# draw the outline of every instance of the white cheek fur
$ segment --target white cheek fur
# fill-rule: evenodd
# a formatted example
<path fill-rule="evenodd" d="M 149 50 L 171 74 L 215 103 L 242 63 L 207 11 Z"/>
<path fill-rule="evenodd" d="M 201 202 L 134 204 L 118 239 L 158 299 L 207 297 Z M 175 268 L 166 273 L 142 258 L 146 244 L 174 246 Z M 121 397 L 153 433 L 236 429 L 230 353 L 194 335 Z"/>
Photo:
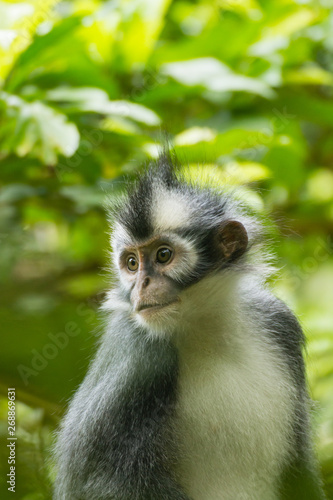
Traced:
<path fill-rule="evenodd" d="M 111 290 L 106 294 L 106 298 L 101 308 L 102 310 L 107 311 L 129 311 L 132 309 L 131 308 L 130 304 L 126 301 L 120 298 L 116 290 Z"/>
<path fill-rule="evenodd" d="M 192 274 L 196 267 L 198 260 L 198 253 L 192 241 L 181 237 L 174 234 L 170 236 L 170 242 L 174 245 L 175 251 L 175 260 L 174 264 L 170 268 L 165 271 L 168 276 L 176 281 L 181 279 Z"/>

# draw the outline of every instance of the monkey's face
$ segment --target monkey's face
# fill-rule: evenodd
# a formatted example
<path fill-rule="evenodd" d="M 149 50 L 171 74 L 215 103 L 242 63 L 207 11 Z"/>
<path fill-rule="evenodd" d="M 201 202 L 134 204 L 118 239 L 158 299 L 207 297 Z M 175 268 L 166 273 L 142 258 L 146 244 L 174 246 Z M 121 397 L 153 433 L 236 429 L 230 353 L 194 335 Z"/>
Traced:
<path fill-rule="evenodd" d="M 166 234 L 153 237 L 146 241 L 135 244 L 131 244 L 122 249 L 118 258 L 118 264 L 120 272 L 121 283 L 126 290 L 132 307 L 132 313 L 139 324 L 154 328 L 165 328 L 167 323 L 168 330 L 179 314 L 181 307 L 181 293 L 189 277 L 193 275 L 198 261 L 198 254 L 191 242 L 175 234 Z"/>
<path fill-rule="evenodd" d="M 119 276 L 122 307 L 129 311 L 135 321 L 152 332 L 163 333 L 181 329 L 186 324 L 193 323 L 193 318 L 198 316 L 207 298 L 206 279 L 217 276 L 221 284 L 220 271 L 229 267 L 245 253 L 248 245 L 248 236 L 245 227 L 238 218 L 238 210 L 232 210 L 233 205 L 228 206 L 227 199 L 220 197 L 213 191 L 197 189 L 178 180 L 167 162 L 162 165 L 164 171 L 148 172 L 140 181 L 135 190 L 118 206 L 114 222 L 112 238 L 113 260 Z M 199 288 L 205 292 L 196 293 Z M 239 215 L 243 215 L 239 209 Z"/>
<path fill-rule="evenodd" d="M 139 325 L 146 327 L 153 332 L 171 332 L 180 329 L 189 324 L 189 320 L 197 317 L 210 292 L 212 275 L 217 276 L 222 263 L 229 262 L 245 251 L 247 241 L 245 230 L 239 222 L 230 221 L 217 227 L 205 237 L 206 249 L 202 242 L 170 231 L 163 234 L 154 235 L 150 238 L 136 243 L 127 235 L 127 244 L 122 246 L 116 254 L 117 264 L 120 274 L 120 281 L 129 301 L 132 315 Z M 207 289 L 205 285 L 206 280 L 210 284 Z M 196 288 L 202 291 L 198 295 Z"/>

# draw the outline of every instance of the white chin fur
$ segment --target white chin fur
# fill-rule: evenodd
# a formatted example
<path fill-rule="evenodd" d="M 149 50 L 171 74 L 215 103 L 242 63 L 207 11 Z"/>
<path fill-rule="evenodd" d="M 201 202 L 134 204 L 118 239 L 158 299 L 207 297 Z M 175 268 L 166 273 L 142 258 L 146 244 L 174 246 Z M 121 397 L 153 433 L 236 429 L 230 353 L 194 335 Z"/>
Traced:
<path fill-rule="evenodd" d="M 180 304 L 177 302 L 157 309 L 153 308 L 140 311 L 135 313 L 134 318 L 137 324 L 141 327 L 145 328 L 148 332 L 150 334 L 154 336 L 167 335 L 171 334 L 177 326 L 179 319 L 179 310 Z"/>

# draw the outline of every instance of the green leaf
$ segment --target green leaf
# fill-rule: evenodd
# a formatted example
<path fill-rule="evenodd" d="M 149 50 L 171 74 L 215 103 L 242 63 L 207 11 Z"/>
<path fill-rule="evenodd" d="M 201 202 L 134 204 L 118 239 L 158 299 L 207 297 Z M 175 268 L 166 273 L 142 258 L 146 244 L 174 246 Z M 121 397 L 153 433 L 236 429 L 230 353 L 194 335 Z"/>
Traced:
<path fill-rule="evenodd" d="M 160 124 L 160 118 L 155 112 L 145 106 L 125 100 L 109 100 L 107 93 L 100 89 L 94 88 L 81 88 L 61 87 L 48 92 L 46 96 L 49 100 L 72 104 L 71 111 L 91 112 L 106 115 L 112 117 L 121 117 L 131 119 L 149 126 L 156 126 Z"/>
<path fill-rule="evenodd" d="M 311 175 L 308 179 L 307 186 L 309 195 L 312 200 L 323 203 L 333 200 L 333 172 L 328 169 L 321 169 L 317 168 Z"/>
<path fill-rule="evenodd" d="M 78 109 L 82 109 L 84 107 L 91 107 L 95 105 L 100 106 L 104 105 L 108 101 L 108 97 L 107 93 L 103 90 L 99 88 L 89 87 L 75 87 L 61 86 L 46 92 L 46 99 L 51 101 L 67 103 L 76 105 Z"/>
<path fill-rule="evenodd" d="M 193 127 L 186 130 L 175 136 L 174 140 L 174 144 L 180 146 L 184 146 L 196 144 L 200 142 L 211 142 L 215 140 L 217 133 L 213 129 L 206 127 Z"/>
<path fill-rule="evenodd" d="M 37 191 L 36 189 L 30 186 L 23 184 L 14 184 L 14 183 L 2 187 L 0 191 L 0 203 L 9 204 L 19 200 L 33 196 Z"/>
<path fill-rule="evenodd" d="M 300 84 L 309 85 L 333 85 L 333 74 L 327 71 L 315 64 L 311 64 L 298 69 L 291 70 L 287 70 L 284 74 L 284 81 L 291 84 L 295 84 L 300 85 Z"/>
<path fill-rule="evenodd" d="M 277 107 L 283 110 L 287 116 L 292 120 L 305 120 L 323 125 L 333 126 L 333 102 L 329 99 L 318 98 L 300 91 L 296 93 L 295 92 L 283 93 L 277 103 Z"/>
<path fill-rule="evenodd" d="M 0 30 L 11 28 L 13 27 L 13 24 L 25 17 L 30 15 L 30 16 L 34 13 L 34 9 L 32 5 L 28 3 L 24 2 L 16 3 L 2 2 L 1 0 L 0 5 Z"/>
<path fill-rule="evenodd" d="M 100 189 L 90 186 L 84 186 L 80 185 L 76 186 L 75 185 L 71 186 L 65 186 L 59 190 L 61 195 L 70 199 L 75 202 L 78 207 L 80 211 L 85 211 L 91 207 L 101 207 L 105 201 L 106 195 Z"/>
<path fill-rule="evenodd" d="M 131 2 L 119 2 L 120 7 L 118 11 L 121 20 L 117 31 L 119 42 L 117 47 L 128 67 L 131 68 L 133 64 L 142 63 L 146 62 L 153 49 L 159 34 L 164 24 L 165 19 L 164 15 L 170 3 L 170 0 L 131 0 Z M 112 10 L 108 14 L 114 16 L 114 4 L 110 4 L 109 8 Z"/>
<path fill-rule="evenodd" d="M 64 54 L 61 53 L 57 47 L 61 42 L 67 42 L 70 37 L 73 36 L 73 32 L 80 26 L 81 21 L 80 17 L 71 17 L 63 20 L 48 33 L 42 36 L 36 36 L 26 50 L 19 55 L 6 81 L 5 90 L 12 92 L 27 81 L 32 73 L 39 67 L 43 69 L 46 68 L 54 62 L 55 57 L 58 59 L 63 59 Z"/>
<path fill-rule="evenodd" d="M 165 64 L 161 68 L 162 73 L 170 76 L 184 85 L 189 86 L 201 86 L 213 92 L 242 91 L 263 96 L 267 98 L 271 98 L 275 95 L 270 87 L 264 82 L 258 79 L 252 78 L 234 73 L 229 67 L 216 59 L 211 57 L 200 58 Z"/>
<path fill-rule="evenodd" d="M 15 96 L 2 92 L 0 96 L 5 105 L 4 114 L 4 118 L 6 122 L 0 133 L 0 151 L 5 155 L 12 153 L 22 156 L 30 155 L 41 160 L 44 164 L 51 165 L 56 164 L 58 155 L 62 155 L 68 157 L 72 156 L 78 148 L 80 136 L 76 126 L 68 121 L 67 117 L 42 103 L 43 102 L 35 102 L 29 103 Z"/>
<path fill-rule="evenodd" d="M 293 12 L 287 12 L 283 17 L 276 16 L 270 24 L 266 28 L 265 32 L 267 33 L 268 37 L 273 36 L 290 36 L 296 32 L 301 30 L 310 25 L 317 19 L 318 15 L 315 10 L 310 8 L 305 7 L 301 7 Z"/>
<path fill-rule="evenodd" d="M 81 107 L 83 111 L 95 112 L 111 116 L 116 116 L 130 118 L 135 121 L 143 123 L 149 126 L 156 126 L 160 124 L 160 118 L 155 112 L 140 104 L 133 103 L 125 100 L 118 100 L 116 101 L 108 101 L 104 103 L 99 102 L 88 104 Z"/>

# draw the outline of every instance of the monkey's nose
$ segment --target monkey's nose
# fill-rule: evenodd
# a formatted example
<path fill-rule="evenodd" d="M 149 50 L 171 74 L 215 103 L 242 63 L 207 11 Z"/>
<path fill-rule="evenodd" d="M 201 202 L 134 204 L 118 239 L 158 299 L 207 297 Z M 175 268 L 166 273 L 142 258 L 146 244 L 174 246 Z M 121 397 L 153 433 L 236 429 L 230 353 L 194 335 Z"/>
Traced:
<path fill-rule="evenodd" d="M 146 277 L 143 282 L 142 287 L 145 288 L 149 285 L 150 281 L 150 278 L 148 277 Z"/>

